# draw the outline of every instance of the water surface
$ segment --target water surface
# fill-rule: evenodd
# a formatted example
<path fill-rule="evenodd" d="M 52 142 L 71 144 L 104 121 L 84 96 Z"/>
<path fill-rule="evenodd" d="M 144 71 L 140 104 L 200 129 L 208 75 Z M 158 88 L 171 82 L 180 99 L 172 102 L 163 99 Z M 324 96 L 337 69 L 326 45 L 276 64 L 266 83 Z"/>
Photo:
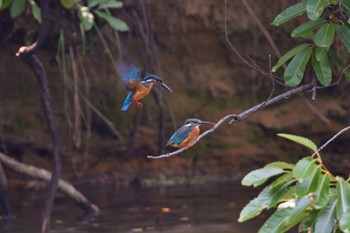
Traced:
<path fill-rule="evenodd" d="M 239 183 L 218 184 L 189 186 L 188 185 L 165 187 L 140 188 L 104 186 L 90 186 L 78 187 L 91 201 L 99 206 L 102 211 L 98 216 L 87 216 L 70 200 L 60 194 L 56 200 L 52 222 L 52 232 L 59 233 L 66 233 L 70 232 L 79 233 L 120 233 L 139 232 L 158 233 L 162 232 L 171 233 L 226 233 L 230 232 L 239 233 L 255 233 L 264 221 L 261 217 L 244 223 L 238 223 L 237 219 L 241 210 L 246 203 L 257 194 L 257 189 L 241 187 Z M 12 206 L 15 217 L 6 229 L 2 229 L 7 233 L 38 233 L 40 228 L 40 219 L 44 195 L 39 191 L 23 191 L 11 195 Z"/>

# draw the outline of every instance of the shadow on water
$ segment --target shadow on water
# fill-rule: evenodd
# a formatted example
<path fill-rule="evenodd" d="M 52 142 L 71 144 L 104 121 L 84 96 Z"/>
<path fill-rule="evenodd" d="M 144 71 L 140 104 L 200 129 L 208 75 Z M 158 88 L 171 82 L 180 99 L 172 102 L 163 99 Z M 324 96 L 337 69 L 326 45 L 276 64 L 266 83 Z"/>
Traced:
<path fill-rule="evenodd" d="M 257 232 L 264 219 L 259 218 L 243 223 L 237 223 L 238 216 L 242 208 L 249 200 L 257 195 L 256 190 L 242 187 L 239 183 L 230 183 L 228 184 L 218 184 L 191 186 L 154 187 L 150 188 L 124 188 L 109 186 L 91 186 L 77 187 L 102 209 L 100 214 L 96 216 L 84 216 L 80 209 L 71 201 L 60 195 L 56 200 L 52 222 L 52 232 L 57 233 L 106 233 L 143 232 L 156 233 L 161 232 L 174 233 L 178 232 L 185 233 L 224 233 L 228 232 L 243 233 Z M 39 232 L 40 218 L 44 195 L 35 191 L 13 194 L 11 200 L 15 216 L 7 227 L 6 233 L 16 233 L 20 232 L 35 233 Z"/>

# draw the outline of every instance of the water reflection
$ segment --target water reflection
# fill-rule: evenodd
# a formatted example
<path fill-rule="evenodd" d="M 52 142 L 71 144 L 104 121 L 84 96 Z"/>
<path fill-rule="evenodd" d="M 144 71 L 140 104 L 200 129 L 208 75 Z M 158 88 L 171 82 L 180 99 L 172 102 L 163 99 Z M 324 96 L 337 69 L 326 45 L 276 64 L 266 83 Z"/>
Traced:
<path fill-rule="evenodd" d="M 256 190 L 244 188 L 237 183 L 217 184 L 195 186 L 180 186 L 156 188 L 125 188 L 106 186 L 91 186 L 77 187 L 103 210 L 98 216 L 85 216 L 73 202 L 61 196 L 57 198 L 52 221 L 52 232 L 59 233 L 98 233 L 111 232 L 115 233 L 134 232 L 158 233 L 162 232 L 171 233 L 179 232 L 184 233 L 224 233 L 233 232 L 238 233 L 242 232 L 249 233 L 257 232 L 258 227 L 264 222 L 260 218 L 243 224 L 236 221 L 242 208 L 250 199 L 256 195 Z M 10 199 L 13 203 L 17 201 L 13 208 L 16 215 L 6 232 L 11 233 L 19 232 L 34 233 L 39 232 L 42 203 L 44 196 L 36 191 L 19 194 Z"/>

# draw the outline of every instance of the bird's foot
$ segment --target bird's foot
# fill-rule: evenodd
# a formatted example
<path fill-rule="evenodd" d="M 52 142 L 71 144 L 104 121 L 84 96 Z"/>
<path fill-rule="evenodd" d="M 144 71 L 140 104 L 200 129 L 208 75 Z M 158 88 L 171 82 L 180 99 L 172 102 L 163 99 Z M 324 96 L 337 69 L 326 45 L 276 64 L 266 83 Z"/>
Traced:
<path fill-rule="evenodd" d="M 143 108 L 143 104 L 142 103 L 138 101 L 134 101 L 134 105 L 138 107 L 139 108 Z"/>

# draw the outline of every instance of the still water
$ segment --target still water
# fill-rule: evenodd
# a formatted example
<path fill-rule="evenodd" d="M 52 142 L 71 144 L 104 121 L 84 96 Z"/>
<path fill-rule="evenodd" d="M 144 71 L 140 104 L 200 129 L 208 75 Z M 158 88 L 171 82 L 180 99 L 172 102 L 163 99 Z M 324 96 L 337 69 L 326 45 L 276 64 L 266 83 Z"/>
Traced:
<path fill-rule="evenodd" d="M 134 233 L 138 232 L 153 233 L 241 233 L 256 233 L 263 221 L 262 217 L 244 223 L 238 223 L 237 219 L 240 211 L 249 200 L 257 194 L 257 189 L 241 187 L 239 183 L 226 183 L 222 184 L 203 185 L 142 188 L 124 188 L 109 186 L 90 186 L 78 187 L 91 201 L 100 207 L 101 213 L 96 216 L 85 216 L 81 210 L 70 200 L 60 194 L 56 200 L 52 222 L 52 232 L 57 233 Z M 8 226 L 3 228 L 1 232 L 10 233 L 39 233 L 41 211 L 43 203 L 43 194 L 38 191 L 22 191 L 11 194 L 12 208 L 15 216 Z"/>

